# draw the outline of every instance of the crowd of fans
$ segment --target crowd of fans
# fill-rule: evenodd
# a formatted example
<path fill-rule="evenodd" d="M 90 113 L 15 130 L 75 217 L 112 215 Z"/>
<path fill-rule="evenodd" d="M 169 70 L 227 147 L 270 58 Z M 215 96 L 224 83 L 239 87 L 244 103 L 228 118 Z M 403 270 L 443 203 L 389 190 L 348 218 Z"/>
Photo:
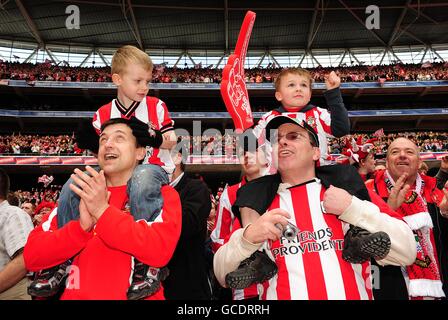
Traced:
<path fill-rule="evenodd" d="M 111 82 L 110 67 L 81 67 L 59 66 L 47 61 L 44 63 L 36 63 L 0 62 L 0 79 L 22 80 L 31 81 L 45 81 L 90 82 Z"/>
<path fill-rule="evenodd" d="M 31 135 L 13 134 L 11 135 L 6 135 L 0 136 L 0 154 L 29 155 L 59 155 L 78 154 L 82 154 L 83 150 L 79 149 L 77 146 L 73 136 L 67 135 L 60 135 L 56 136 L 46 135 Z"/>
<path fill-rule="evenodd" d="M 62 186 L 58 185 L 51 185 L 46 187 L 41 186 L 34 188 L 30 191 L 24 190 L 19 190 L 12 192 L 12 196 L 16 197 L 20 204 L 26 202 L 30 202 L 37 206 L 43 202 L 53 202 L 53 203 L 57 202 Z"/>
<path fill-rule="evenodd" d="M 48 135 L 30 135 L 14 134 L 0 136 L 0 154 L 17 155 L 86 155 L 86 151 L 78 148 L 73 136 L 67 135 L 52 136 Z M 222 134 L 218 131 L 214 134 L 205 134 L 201 136 L 181 136 L 181 142 L 183 147 L 188 149 L 191 154 L 224 155 L 231 156 L 236 154 L 237 136 L 226 133 Z M 379 138 L 375 143 L 376 149 L 376 153 L 380 154 L 384 153 L 391 142 L 399 136 L 404 136 L 416 143 L 421 149 L 422 152 L 437 152 L 448 151 L 448 132 L 430 132 L 411 132 L 389 133 Z M 329 151 L 333 154 L 340 154 L 346 143 L 346 137 L 329 140 Z M 352 136 L 356 139 L 360 136 L 365 140 L 375 138 L 372 134 L 359 133 Z"/>
<path fill-rule="evenodd" d="M 69 135 L 52 136 L 48 135 L 31 135 L 13 134 L 0 136 L 0 154 L 5 155 L 86 155 L 87 151 L 77 148 L 74 137 Z M 236 153 L 238 140 L 235 135 L 217 132 L 213 134 L 205 134 L 201 136 L 181 136 L 181 146 L 187 148 L 192 155 L 224 155 L 233 157 Z M 413 132 L 389 133 L 380 137 L 374 142 L 376 155 L 380 155 L 385 153 L 390 143 L 399 136 L 404 136 L 416 143 L 420 147 L 422 152 L 433 152 L 448 151 L 448 132 L 429 132 Z M 32 203 L 33 210 L 31 214 L 34 223 L 38 224 L 42 215 L 40 211 L 52 208 L 57 201 L 62 186 L 52 185 L 33 189 L 30 191 L 18 190 L 10 194 L 8 199 L 19 206 L 26 203 Z M 333 154 L 340 154 L 346 146 L 347 138 L 329 139 L 329 151 Z M 363 141 L 373 138 L 372 134 L 357 133 L 352 136 L 355 140 L 362 136 Z M 212 197 L 212 203 L 217 201 L 222 191 L 223 184 Z M 214 219 L 210 219 L 208 225 L 212 225 Z"/>
<path fill-rule="evenodd" d="M 57 206 L 57 202 L 62 188 L 60 185 L 50 185 L 44 184 L 43 187 L 33 188 L 29 191 L 18 189 L 20 190 L 9 192 L 7 199 L 8 203 L 13 206 L 18 206 L 28 214 L 29 214 L 34 225 L 36 226 L 41 223 L 43 216 L 44 215 L 50 212 Z M 48 178 L 45 174 L 44 176 Z"/>
<path fill-rule="evenodd" d="M 415 143 L 421 150 L 421 152 L 439 152 L 448 151 L 448 132 L 434 132 L 430 131 L 428 132 L 412 132 L 390 133 L 378 138 L 378 140 L 374 142 L 376 154 L 385 154 L 390 143 L 395 139 L 399 137 L 406 137 Z M 340 154 L 346 144 L 346 139 L 343 137 L 339 138 L 331 139 L 329 145 L 329 150 L 331 154 Z M 376 138 L 371 134 L 354 134 L 353 137 L 356 140 L 361 135 L 364 142 L 369 139 Z"/>
<path fill-rule="evenodd" d="M 426 63 L 420 64 L 404 64 L 369 66 L 316 67 L 307 69 L 312 73 L 315 82 L 324 82 L 324 75 L 334 70 L 339 74 L 343 82 L 394 81 L 416 81 L 439 80 L 448 80 L 448 63 Z M 75 67 L 56 65 L 47 60 L 46 62 L 37 64 L 0 61 L 0 79 L 36 81 L 103 82 L 111 82 L 111 73 L 109 67 Z M 153 83 L 221 83 L 222 69 L 197 67 L 193 68 L 170 68 L 162 64 L 155 66 L 153 73 Z M 268 83 L 274 81 L 281 68 L 269 67 L 265 68 L 246 69 L 246 83 Z"/>
<path fill-rule="evenodd" d="M 448 151 L 448 132 L 430 132 L 411 132 L 389 133 L 379 137 L 375 137 L 371 134 L 359 133 L 349 136 L 357 140 L 360 136 L 364 142 L 369 139 L 376 138 L 374 142 L 376 155 L 384 155 L 390 143 L 399 136 L 408 138 L 418 145 L 422 152 L 439 152 Z M 39 183 L 45 180 L 48 184 L 52 182 L 46 175 L 44 180 L 39 179 L 37 184 L 30 184 L 39 186 L 30 190 L 19 190 L 11 192 L 8 196 L 8 201 L 14 205 L 21 206 L 27 203 L 32 203 L 32 211 L 30 214 L 34 223 L 38 224 L 44 210 L 51 209 L 55 206 L 58 200 L 62 187 L 61 185 L 48 185 Z M 44 146 L 40 150 L 42 155 L 47 155 L 51 153 L 50 150 L 73 150 L 69 147 L 65 148 L 60 146 L 66 146 L 76 147 L 73 138 L 68 135 L 52 136 L 24 135 L 0 136 L 0 154 L 4 154 L 5 144 L 11 149 L 13 149 L 9 143 L 21 146 L 16 151 L 30 152 L 35 145 Z M 228 134 L 221 135 L 217 133 L 214 135 L 210 134 L 201 136 L 181 136 L 181 144 L 190 150 L 190 154 L 194 154 L 198 152 L 201 154 L 234 156 L 236 152 L 236 148 L 237 140 L 236 136 Z M 217 204 L 226 182 L 221 181 L 219 188 L 215 191 L 210 190 L 211 194 L 212 207 L 208 223 L 208 228 L 210 232 L 214 222 L 214 216 Z M 346 146 L 348 141 L 347 137 L 329 139 L 329 146 L 330 153 L 335 154 L 341 153 Z M 202 179 L 206 183 L 204 179 L 196 174 L 198 178 Z"/>
<path fill-rule="evenodd" d="M 43 214 L 50 212 L 56 206 L 62 189 L 62 185 L 51 185 L 46 187 L 40 185 L 39 187 L 30 189 L 31 191 L 21 189 L 9 192 L 7 199 L 9 204 L 20 207 L 31 216 L 34 225 L 36 226 L 41 222 Z M 210 198 L 211 202 L 211 209 L 210 214 L 207 220 L 207 230 L 209 234 L 213 229 L 215 221 L 216 211 L 217 206 L 225 185 L 222 181 L 222 184 L 214 193 L 210 188 L 209 190 L 211 194 Z M 194 177 L 200 179 L 206 183 L 202 176 L 199 176 Z"/>

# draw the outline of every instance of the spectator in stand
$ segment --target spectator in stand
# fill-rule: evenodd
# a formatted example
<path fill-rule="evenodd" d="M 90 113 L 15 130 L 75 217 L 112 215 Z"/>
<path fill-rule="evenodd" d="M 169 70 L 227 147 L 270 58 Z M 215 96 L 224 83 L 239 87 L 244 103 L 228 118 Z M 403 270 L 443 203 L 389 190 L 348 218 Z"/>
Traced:
<path fill-rule="evenodd" d="M 26 269 L 23 256 L 23 250 L 29 234 L 33 227 L 30 217 L 19 208 L 10 205 L 6 199 L 9 189 L 10 184 L 9 177 L 3 169 L 0 169 L 0 300 L 29 300 L 30 296 L 27 293 L 27 289 L 28 281 L 26 277 L 27 270 Z"/>
<path fill-rule="evenodd" d="M 13 192 L 9 192 L 7 196 L 7 200 L 10 205 L 13 206 L 19 207 L 20 205 L 19 197 L 18 197 L 17 193 Z"/>
<path fill-rule="evenodd" d="M 171 180 L 170 184 L 179 194 L 182 207 L 182 228 L 180 237 L 173 255 L 167 266 L 170 271 L 169 275 L 163 283 L 165 291 L 165 296 L 167 300 L 211 300 L 211 293 L 209 281 L 209 274 L 207 264 L 204 253 L 207 234 L 207 220 L 210 213 L 211 206 L 210 199 L 211 195 L 207 186 L 204 182 L 198 179 L 193 179 L 187 176 L 185 172 L 185 162 L 187 158 L 186 150 L 180 150 L 173 155 L 174 162 L 176 167 Z M 185 151 L 185 155 L 181 154 Z"/>
<path fill-rule="evenodd" d="M 38 226 L 41 222 L 43 218 L 43 216 L 49 214 L 56 206 L 57 205 L 53 202 L 47 201 L 42 201 L 35 209 L 34 214 L 32 218 L 32 223 L 33 221 L 34 226 Z"/>
<path fill-rule="evenodd" d="M 212 245 L 212 249 L 214 253 L 225 243 L 228 241 L 233 231 L 241 227 L 239 222 L 232 211 L 232 207 L 236 199 L 238 190 L 247 183 L 265 175 L 269 165 L 266 159 L 264 147 L 258 148 L 257 152 L 253 152 L 245 151 L 246 147 L 239 148 L 239 160 L 243 176 L 239 183 L 231 186 L 226 186 L 221 195 L 216 216 L 215 225 L 211 235 Z M 258 300 L 258 294 L 257 285 L 255 284 L 243 289 L 232 289 L 232 296 L 233 300 L 242 300 L 253 299 Z"/>
<path fill-rule="evenodd" d="M 374 291 L 375 299 L 405 299 L 440 298 L 445 297 L 448 292 L 448 264 L 446 252 L 446 245 L 448 241 L 448 223 L 446 219 L 448 211 L 448 191 L 437 189 L 438 179 L 417 173 L 421 162 L 418 147 L 410 140 L 406 138 L 397 138 L 389 146 L 386 159 L 386 170 L 379 170 L 375 172 L 374 178 L 366 183 L 369 189 L 377 194 L 386 201 L 389 206 L 403 217 L 413 231 L 418 245 L 417 258 L 413 264 L 403 269 L 391 266 L 385 267 L 380 267 L 380 280 L 379 287 Z"/>
<path fill-rule="evenodd" d="M 418 172 L 422 175 L 426 175 L 429 169 L 428 165 L 424 162 L 422 161 L 418 169 Z"/>
<path fill-rule="evenodd" d="M 113 119 L 103 124 L 98 157 L 99 164 L 102 170 L 98 172 L 87 166 L 88 175 L 76 168 L 72 176 L 74 183 L 69 187 L 81 198 L 79 210 L 81 216 L 58 229 L 57 217 L 57 209 L 43 219 L 49 223 L 43 223 L 30 234 L 24 253 L 26 265 L 31 270 L 36 271 L 58 265 L 75 256 L 73 263 L 79 270 L 79 286 L 66 286 L 61 299 L 126 299 L 132 270 L 136 267 L 132 263 L 132 256 L 137 256 L 146 263 L 160 267 L 166 265 L 172 256 L 181 231 L 181 210 L 179 196 L 171 186 L 162 186 L 164 201 L 160 219 L 150 225 L 145 221 L 135 221 L 129 212 L 126 185 L 136 166 L 145 158 L 145 135 L 132 129 L 130 122 L 124 119 Z M 150 298 L 163 299 L 163 288 Z M 117 155 L 112 160 L 111 154 Z"/>
<path fill-rule="evenodd" d="M 163 203 L 161 195 L 161 186 L 168 184 L 168 176 L 174 169 L 169 150 L 176 144 L 176 140 L 172 121 L 165 104 L 157 98 L 147 96 L 153 68 L 151 59 L 141 50 L 132 46 L 123 46 L 116 51 L 112 60 L 112 74 L 113 81 L 117 86 L 117 98 L 102 107 L 95 113 L 91 124 L 79 130 L 78 141 L 81 146 L 81 141 L 93 152 L 97 151 L 99 146 L 97 138 L 102 134 L 102 125 L 110 119 L 130 120 L 129 124 L 133 131 L 141 133 L 145 137 L 140 137 L 139 142 L 146 142 L 141 147 L 148 146 L 147 160 L 143 163 L 136 166 L 128 185 L 128 191 L 130 202 L 130 209 L 136 220 L 146 220 L 152 223 L 160 213 Z M 128 298 L 133 300 L 145 298 L 154 294 L 158 296 L 161 291 L 161 282 L 166 276 L 168 270 L 148 266 L 134 258 L 134 272 L 132 276 L 133 281 L 128 290 Z M 60 227 L 79 217 L 79 204 L 80 198 L 68 187 L 73 181 L 69 180 L 63 188 L 59 202 L 59 213 L 58 222 Z M 47 296 L 55 293 L 60 283 L 47 281 L 46 275 L 50 270 L 39 272 L 37 277 L 30 286 L 34 295 Z M 117 158 L 117 154 L 108 154 L 108 160 L 112 161 Z M 57 269 L 52 268 L 52 272 L 56 275 Z M 119 137 L 118 142 L 124 141 Z M 104 141 L 100 139 L 100 145 Z"/>
<path fill-rule="evenodd" d="M 366 181 L 369 179 L 371 174 L 375 171 L 374 148 L 373 142 L 378 139 L 373 139 L 367 140 L 364 144 L 362 141 L 362 136 L 359 136 L 356 141 L 352 138 L 347 138 L 346 147 L 343 151 L 341 157 L 336 161 L 342 163 L 346 163 L 354 166 L 363 180 Z"/>
<path fill-rule="evenodd" d="M 383 264 L 408 264 L 414 262 L 416 249 L 413 235 L 406 223 L 390 213 L 381 213 L 378 207 L 367 201 L 363 201 L 344 190 L 333 186 L 326 188 L 320 179 L 316 179 L 316 163 L 320 158 L 320 153 L 315 132 L 301 122 L 282 116 L 284 122 L 277 121 L 279 138 L 274 149 L 277 155 L 279 176 L 282 183 L 264 214 L 252 224 L 233 232 L 228 242 L 217 251 L 214 258 L 215 275 L 222 285 L 226 285 L 226 275 L 237 269 L 241 262 L 258 250 L 266 241 L 270 241 L 269 256 L 281 272 L 263 285 L 262 299 L 278 300 L 295 299 L 372 299 L 370 277 L 362 271 L 370 266 L 370 260 L 365 262 L 364 267 L 358 267 L 342 259 L 342 246 L 325 246 L 324 242 L 343 243 L 344 233 L 343 221 L 366 229 L 373 233 L 381 231 L 391 235 L 391 249 L 387 256 L 381 260 Z M 290 241 L 283 236 L 281 231 L 288 223 L 288 219 L 298 227 L 299 233 Z M 308 247 L 313 237 L 321 232 L 317 247 Z M 302 134 L 300 139 L 286 139 L 287 135 L 292 132 L 298 132 Z M 308 250 L 296 250 L 299 244 Z M 277 129 L 274 124 L 272 129 Z"/>
<path fill-rule="evenodd" d="M 26 201 L 22 203 L 21 208 L 24 211 L 32 218 L 34 214 L 36 206 L 30 201 Z"/>
<path fill-rule="evenodd" d="M 448 74 L 445 63 L 406 64 L 363 66 L 318 67 L 309 69 L 315 82 L 324 82 L 324 75 L 332 71 L 339 73 L 343 82 L 378 82 L 382 84 L 388 81 L 415 81 L 448 80 Z M 75 67 L 56 65 L 48 62 L 34 64 L 30 63 L 0 62 L 0 79 L 23 80 L 31 82 L 36 81 L 66 81 L 89 82 L 112 82 L 110 67 Z M 221 83 L 222 69 L 215 69 L 198 67 L 192 68 L 171 68 L 164 66 L 159 66 L 153 70 L 153 83 L 170 83 L 174 82 L 189 83 Z M 259 83 L 273 82 L 282 69 L 276 68 L 270 66 L 266 68 L 246 69 L 246 82 Z"/>
<path fill-rule="evenodd" d="M 212 194 L 210 198 L 211 202 L 211 207 L 210 212 L 208 216 L 207 223 L 207 237 L 210 237 L 215 225 L 215 221 L 217 212 L 218 201 L 216 199 Z"/>
<path fill-rule="evenodd" d="M 53 152 L 63 155 L 67 154 L 80 155 L 89 155 L 88 151 L 79 148 L 70 135 L 51 136 L 33 135 L 6 135 L 0 137 L 0 154 L 8 154 L 12 153 L 12 143 L 19 143 L 21 151 L 21 155 L 31 153 L 35 156 L 39 154 L 44 155 Z M 442 152 L 448 151 L 448 132 L 436 132 L 429 131 L 425 132 L 411 132 L 389 133 L 382 137 L 375 143 L 376 153 L 385 153 L 392 140 L 400 136 L 408 138 L 421 147 L 422 151 L 435 152 L 433 151 Z M 203 149 L 207 146 L 212 155 L 221 148 L 217 147 L 222 145 L 222 153 L 229 156 L 236 154 L 236 135 L 223 134 L 222 136 L 217 135 L 213 136 L 208 135 L 183 137 L 184 140 L 190 139 L 189 144 L 192 151 L 194 147 Z M 344 137 L 340 138 L 333 138 L 328 140 L 329 153 L 334 154 L 339 154 L 341 150 L 341 146 L 345 144 Z M 362 136 L 362 140 L 368 140 L 375 137 L 370 134 L 353 134 L 354 140 Z"/>

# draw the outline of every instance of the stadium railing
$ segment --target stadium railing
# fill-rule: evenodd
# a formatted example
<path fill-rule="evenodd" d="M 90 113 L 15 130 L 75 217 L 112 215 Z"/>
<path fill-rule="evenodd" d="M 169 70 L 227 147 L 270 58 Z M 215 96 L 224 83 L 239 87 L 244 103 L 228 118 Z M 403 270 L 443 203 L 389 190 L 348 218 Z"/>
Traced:
<path fill-rule="evenodd" d="M 116 86 L 111 82 L 76 82 L 54 81 L 36 81 L 16 80 L 0 79 L 0 85 L 15 87 L 28 87 L 51 88 L 73 88 L 96 89 L 111 89 L 115 90 Z M 368 82 L 345 82 L 341 83 L 341 88 L 344 89 L 369 88 L 387 88 L 410 87 L 417 87 L 448 86 L 448 80 L 433 80 L 429 81 L 387 81 L 383 83 L 380 83 L 376 81 Z M 220 90 L 220 85 L 216 83 L 152 83 L 150 85 L 151 89 L 158 90 L 168 90 L 172 89 L 179 90 L 195 90 L 199 89 L 216 90 Z M 248 90 L 259 90 L 274 89 L 274 83 L 246 83 Z M 326 88 L 325 83 L 315 82 L 313 85 L 313 89 L 320 89 L 324 90 Z"/>
<path fill-rule="evenodd" d="M 0 155 L 0 166 L 5 166 L 26 165 L 32 166 L 53 165 L 57 166 L 72 165 L 97 165 L 98 163 L 96 158 L 92 156 L 56 156 L 52 155 L 46 156 L 22 156 Z M 237 155 L 190 155 L 187 160 L 186 164 L 193 164 L 191 165 L 200 164 L 202 165 L 207 164 L 213 165 L 228 164 L 240 164 Z M 421 159 L 427 161 L 441 160 L 443 157 L 448 155 L 448 151 L 444 152 L 424 152 L 420 153 Z M 336 161 L 340 154 L 331 154 L 331 161 Z"/>

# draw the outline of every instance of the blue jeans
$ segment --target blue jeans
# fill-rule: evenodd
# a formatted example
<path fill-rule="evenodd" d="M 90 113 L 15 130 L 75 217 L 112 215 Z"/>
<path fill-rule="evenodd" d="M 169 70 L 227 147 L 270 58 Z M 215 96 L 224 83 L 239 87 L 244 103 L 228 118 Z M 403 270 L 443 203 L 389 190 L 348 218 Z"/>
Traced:
<path fill-rule="evenodd" d="M 168 175 L 160 166 L 151 164 L 141 164 L 134 169 L 133 174 L 127 185 L 127 193 L 129 197 L 130 207 L 131 213 L 136 221 L 142 219 L 150 222 L 155 220 L 163 206 L 163 199 L 161 195 L 161 186 L 169 183 Z M 68 187 L 74 181 L 70 178 L 64 185 L 61 191 L 58 203 L 58 227 L 60 228 L 70 221 L 79 219 L 79 208 L 80 198 Z M 98 171 L 100 168 L 94 168 Z"/>

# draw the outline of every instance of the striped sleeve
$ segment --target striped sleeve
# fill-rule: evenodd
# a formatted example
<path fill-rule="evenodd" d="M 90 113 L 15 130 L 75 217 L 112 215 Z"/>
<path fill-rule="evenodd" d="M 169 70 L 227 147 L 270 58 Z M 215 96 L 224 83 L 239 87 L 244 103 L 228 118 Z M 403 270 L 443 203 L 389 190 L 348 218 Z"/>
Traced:
<path fill-rule="evenodd" d="M 93 117 L 92 124 L 94 128 L 98 135 L 100 134 L 102 124 L 107 121 L 111 118 L 111 114 L 112 102 L 111 102 L 107 104 L 98 109 L 95 113 Z"/>
<path fill-rule="evenodd" d="M 92 124 L 95 130 L 98 135 L 100 134 L 101 122 L 99 111 L 98 109 L 94 114 Z"/>
<path fill-rule="evenodd" d="M 168 131 L 173 130 L 174 130 L 174 122 L 171 118 L 168 111 L 166 104 L 161 100 L 158 100 L 156 107 L 157 109 L 157 120 L 158 126 L 162 134 Z"/>
<path fill-rule="evenodd" d="M 225 240 L 229 235 L 232 231 L 232 228 L 234 217 L 233 213 L 231 211 L 231 205 L 229 197 L 229 191 L 227 186 L 222 194 L 218 205 L 214 228 L 210 236 L 212 241 L 212 249 L 214 253 L 224 244 Z"/>
<path fill-rule="evenodd" d="M 324 132 L 328 135 L 332 136 L 331 125 L 331 116 L 328 110 L 318 107 L 316 107 L 316 113 L 317 111 L 319 121 L 322 127 Z"/>
<path fill-rule="evenodd" d="M 274 117 L 280 114 L 278 111 L 274 110 L 264 114 L 260 119 L 257 124 L 254 128 L 253 130 L 255 135 L 258 139 L 265 136 L 265 129 L 268 122 Z M 263 140 L 265 139 L 263 138 L 262 138 Z"/>

